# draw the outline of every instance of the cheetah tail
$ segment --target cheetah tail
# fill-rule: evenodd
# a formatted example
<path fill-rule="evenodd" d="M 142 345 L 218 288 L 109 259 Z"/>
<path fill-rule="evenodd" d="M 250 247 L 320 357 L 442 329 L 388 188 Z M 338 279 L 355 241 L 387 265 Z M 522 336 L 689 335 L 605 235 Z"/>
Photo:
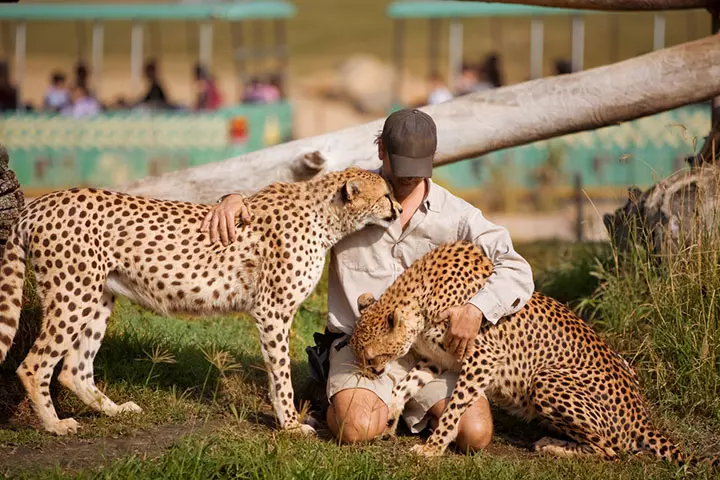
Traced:
<path fill-rule="evenodd" d="M 26 255 L 22 237 L 19 233 L 17 228 L 13 228 L 9 236 L 2 257 L 2 261 L 0 265 L 0 364 L 4 361 L 11 346 L 18 327 L 22 303 L 23 288 L 26 266 L 25 261 Z"/>
<path fill-rule="evenodd" d="M 678 447 L 674 443 L 658 433 L 650 431 L 642 438 L 638 439 L 638 445 L 639 449 L 658 458 L 670 461 L 680 465 L 706 465 L 715 471 L 720 470 L 720 457 L 712 456 L 697 457 L 684 455 Z"/>

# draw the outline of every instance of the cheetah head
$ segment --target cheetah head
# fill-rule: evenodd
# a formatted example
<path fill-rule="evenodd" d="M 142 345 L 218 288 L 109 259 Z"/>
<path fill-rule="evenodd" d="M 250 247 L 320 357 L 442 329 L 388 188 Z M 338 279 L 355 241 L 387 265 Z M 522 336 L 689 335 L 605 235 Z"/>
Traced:
<path fill-rule="evenodd" d="M 408 353 L 421 327 L 415 315 L 406 307 L 391 305 L 384 301 L 377 302 L 371 293 L 364 293 L 358 299 L 358 307 L 361 315 L 355 326 L 349 342 L 352 349 L 359 363 L 361 374 L 369 378 L 376 377 L 384 372 L 388 363 L 397 359 Z"/>
<path fill-rule="evenodd" d="M 347 172 L 347 178 L 341 186 L 339 192 L 338 205 L 340 211 L 339 215 L 347 233 L 357 231 L 368 225 L 378 225 L 386 228 L 402 214 L 402 207 L 394 197 L 389 183 L 381 176 L 375 173 L 351 167 Z"/>

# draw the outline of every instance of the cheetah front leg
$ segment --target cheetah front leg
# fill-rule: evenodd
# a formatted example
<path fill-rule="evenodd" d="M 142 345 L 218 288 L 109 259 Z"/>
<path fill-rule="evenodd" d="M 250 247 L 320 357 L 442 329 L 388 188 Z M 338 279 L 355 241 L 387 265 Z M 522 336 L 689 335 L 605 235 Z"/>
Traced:
<path fill-rule="evenodd" d="M 420 359 L 417 363 L 398 384 L 393 390 L 391 402 L 389 409 L 389 419 L 388 424 L 383 434 L 383 438 L 395 437 L 399 420 L 406 403 L 437 375 L 437 369 L 431 366 L 430 362 L 425 359 Z"/>
<path fill-rule="evenodd" d="M 315 430 L 309 425 L 302 423 L 293 401 L 294 393 L 291 381 L 291 375 L 289 349 L 289 336 L 291 323 L 294 317 L 294 311 L 290 313 L 276 313 L 264 315 L 256 315 L 256 323 L 259 333 L 261 349 L 269 378 L 269 390 L 272 404 L 280 425 L 282 429 L 309 435 L 315 434 Z"/>
<path fill-rule="evenodd" d="M 487 360 L 483 364 L 480 359 L 484 356 L 484 350 L 475 350 L 464 360 L 462 369 L 448 405 L 440 416 L 438 426 L 429 437 L 425 444 L 415 445 L 411 450 L 412 452 L 426 457 L 442 455 L 452 441 L 457 437 L 459 421 L 465 411 L 479 399 L 491 382 L 490 371 Z"/>

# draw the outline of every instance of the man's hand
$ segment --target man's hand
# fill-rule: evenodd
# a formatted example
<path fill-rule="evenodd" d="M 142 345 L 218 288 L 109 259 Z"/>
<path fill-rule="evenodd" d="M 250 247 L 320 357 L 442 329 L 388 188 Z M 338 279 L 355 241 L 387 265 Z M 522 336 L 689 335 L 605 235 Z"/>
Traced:
<path fill-rule="evenodd" d="M 469 303 L 462 306 L 452 307 L 442 312 L 438 318 L 439 321 L 447 320 L 449 324 L 444 341 L 444 345 L 448 352 L 455 355 L 459 360 L 464 360 L 465 356 L 470 353 L 481 324 L 483 319 L 483 313 L 475 306 Z"/>
<path fill-rule="evenodd" d="M 200 227 L 201 232 L 209 232 L 210 241 L 211 245 L 216 243 L 219 237 L 223 245 L 226 246 L 231 242 L 236 240 L 235 218 L 241 214 L 242 222 L 248 224 L 251 220 L 251 213 L 243 201 L 244 197 L 238 194 L 231 194 L 224 198 L 222 202 L 212 208 L 205 217 Z"/>

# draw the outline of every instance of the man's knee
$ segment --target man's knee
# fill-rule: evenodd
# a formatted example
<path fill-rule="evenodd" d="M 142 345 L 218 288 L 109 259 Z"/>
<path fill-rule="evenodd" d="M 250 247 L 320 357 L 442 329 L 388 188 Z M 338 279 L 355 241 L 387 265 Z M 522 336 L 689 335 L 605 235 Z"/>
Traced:
<path fill-rule="evenodd" d="M 368 441 L 382 434 L 387 424 L 388 409 L 384 402 L 372 391 L 364 389 L 347 389 L 339 392 L 332 397 L 330 406 L 327 413 L 327 420 L 329 428 L 343 442 L 352 443 Z"/>
<path fill-rule="evenodd" d="M 486 398 L 481 398 L 472 405 L 465 413 L 461 419 L 456 444 L 459 450 L 466 452 L 468 451 L 473 452 L 485 449 L 490 443 L 492 439 L 493 429 L 493 423 L 489 403 Z"/>
<path fill-rule="evenodd" d="M 485 449 L 491 443 L 493 432 L 493 424 L 489 404 L 486 398 L 481 398 L 474 403 L 471 407 L 466 410 L 460 420 L 458 428 L 458 434 L 455 440 L 456 447 L 461 451 L 466 452 L 473 452 Z M 436 404 L 429 412 L 435 417 L 431 422 L 431 427 L 436 428 L 438 424 L 437 417 L 440 416 L 449 403 L 449 399 L 444 399 Z"/>

